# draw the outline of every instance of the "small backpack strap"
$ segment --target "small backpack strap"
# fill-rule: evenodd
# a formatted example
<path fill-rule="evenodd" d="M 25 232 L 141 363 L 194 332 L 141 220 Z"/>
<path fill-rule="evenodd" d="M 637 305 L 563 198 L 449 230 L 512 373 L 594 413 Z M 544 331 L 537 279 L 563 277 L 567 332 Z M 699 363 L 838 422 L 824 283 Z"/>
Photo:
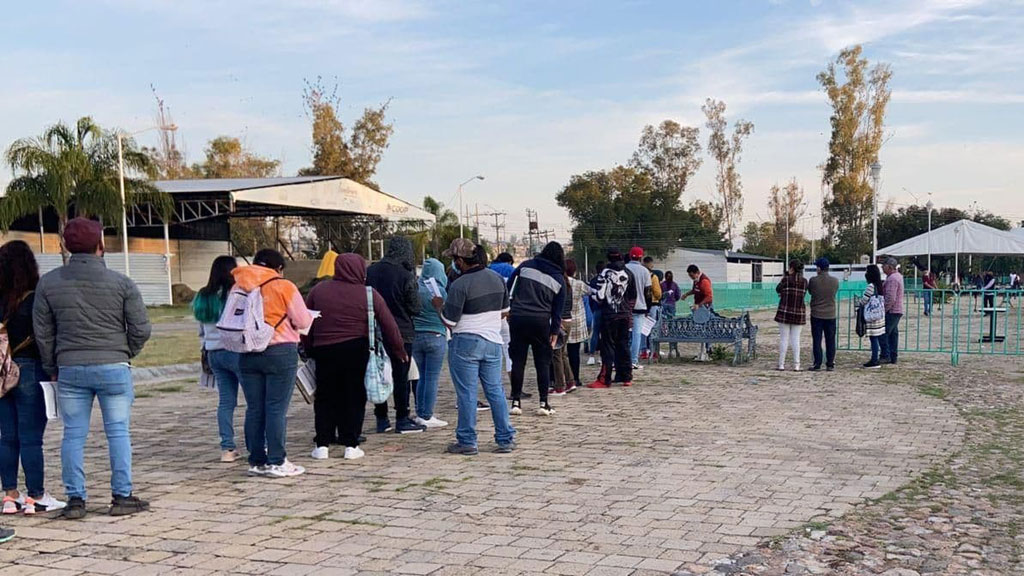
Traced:
<path fill-rule="evenodd" d="M 372 287 L 366 287 L 368 316 L 368 327 L 369 347 L 372 352 L 375 348 L 374 310 L 373 299 L 373 291 Z"/>

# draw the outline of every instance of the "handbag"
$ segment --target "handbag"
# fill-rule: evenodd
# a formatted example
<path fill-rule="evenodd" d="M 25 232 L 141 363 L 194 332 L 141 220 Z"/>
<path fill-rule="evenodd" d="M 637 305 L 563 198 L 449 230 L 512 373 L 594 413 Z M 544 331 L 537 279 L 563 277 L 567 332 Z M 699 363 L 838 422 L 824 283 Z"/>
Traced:
<path fill-rule="evenodd" d="M 392 393 L 394 384 L 391 363 L 383 344 L 375 318 L 373 302 L 373 292 L 371 287 L 366 287 L 367 298 L 369 350 L 370 354 L 366 369 L 364 381 L 368 400 L 374 404 L 381 404 L 387 401 Z"/>
<path fill-rule="evenodd" d="M 866 334 L 866 325 L 867 323 L 864 316 L 864 306 L 858 306 L 857 309 L 856 321 L 855 330 L 858 337 L 863 338 Z"/>
<path fill-rule="evenodd" d="M 217 388 L 216 380 L 209 362 L 209 352 L 204 347 L 201 352 L 201 370 L 199 382 L 200 388 L 209 389 L 213 389 Z"/>
<path fill-rule="evenodd" d="M 864 318 L 867 323 L 874 323 L 885 319 L 885 310 L 884 297 L 877 295 L 872 295 L 864 307 Z"/>
<path fill-rule="evenodd" d="M 296 372 L 296 386 L 303 398 L 307 404 L 312 404 L 315 397 L 317 387 L 316 380 L 316 364 L 314 359 L 310 358 L 303 363 Z"/>
<path fill-rule="evenodd" d="M 17 346 L 11 347 L 8 333 L 6 327 L 6 321 L 16 313 L 17 309 L 34 291 L 27 291 L 16 303 L 13 310 L 8 311 L 7 317 L 0 324 L 0 397 L 4 396 L 19 385 L 21 373 L 20 368 L 14 360 L 15 355 L 29 346 L 34 340 L 33 336 L 29 336 Z"/>

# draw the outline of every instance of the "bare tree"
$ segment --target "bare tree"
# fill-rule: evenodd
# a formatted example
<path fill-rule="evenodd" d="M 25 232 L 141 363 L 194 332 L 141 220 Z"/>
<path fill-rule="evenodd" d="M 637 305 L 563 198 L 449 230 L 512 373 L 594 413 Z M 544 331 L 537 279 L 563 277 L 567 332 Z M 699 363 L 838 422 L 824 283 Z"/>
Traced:
<path fill-rule="evenodd" d="M 727 134 L 728 124 L 725 114 L 726 106 L 724 102 L 708 98 L 702 109 L 707 119 L 705 125 L 709 130 L 708 150 L 717 163 L 716 184 L 716 192 L 723 211 L 723 224 L 725 228 L 725 234 L 730 246 L 734 246 L 734 230 L 742 217 L 743 207 L 742 182 L 737 167 L 741 155 L 743 142 L 754 130 L 753 123 L 742 120 L 735 121 L 731 136 Z"/>

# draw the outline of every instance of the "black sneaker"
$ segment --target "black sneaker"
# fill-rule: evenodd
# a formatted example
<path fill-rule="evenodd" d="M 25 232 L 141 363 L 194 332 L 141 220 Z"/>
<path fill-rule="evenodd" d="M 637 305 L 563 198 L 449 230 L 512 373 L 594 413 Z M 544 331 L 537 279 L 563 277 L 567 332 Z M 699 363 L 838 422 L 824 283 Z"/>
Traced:
<path fill-rule="evenodd" d="M 819 371 L 821 370 L 821 366 L 819 365 L 814 365 L 807 370 L 812 371 Z"/>
<path fill-rule="evenodd" d="M 490 409 L 489 405 L 487 403 L 478 400 L 477 403 L 477 410 L 478 412 L 482 411 L 486 411 Z"/>
<path fill-rule="evenodd" d="M 480 453 L 477 446 L 468 446 L 457 443 L 453 443 L 447 447 L 446 452 L 450 454 L 455 454 L 469 456 L 474 456 Z"/>
<path fill-rule="evenodd" d="M 417 424 L 408 418 L 403 418 L 405 419 L 398 420 L 395 427 L 395 433 L 402 434 L 419 433 L 426 430 L 426 426 Z"/>
<path fill-rule="evenodd" d="M 498 443 L 493 451 L 495 453 L 501 454 L 505 454 L 512 453 L 516 449 L 516 445 L 514 441 L 513 442 L 503 443 Z"/>
<path fill-rule="evenodd" d="M 138 498 L 132 495 L 126 496 L 118 496 L 114 495 L 109 514 L 112 516 L 124 516 L 144 512 L 149 510 L 149 503 Z"/>
<path fill-rule="evenodd" d="M 831 372 L 835 370 L 835 366 L 833 365 L 829 365 L 825 368 L 827 372 Z"/>
<path fill-rule="evenodd" d="M 525 398 L 527 399 L 532 397 L 533 396 L 532 393 L 531 393 L 524 391 L 523 391 L 520 396 L 520 398 Z"/>
<path fill-rule="evenodd" d="M 393 429 L 390 420 L 386 417 L 378 417 L 377 422 L 376 429 L 377 433 L 385 433 Z"/>
<path fill-rule="evenodd" d="M 357 443 L 360 444 L 360 445 L 365 443 L 367 439 L 366 438 L 365 436 L 361 435 L 357 437 Z"/>
<path fill-rule="evenodd" d="M 862 366 L 867 369 L 871 369 L 880 368 L 881 366 L 880 362 L 874 361 L 869 361 Z"/>
<path fill-rule="evenodd" d="M 9 541 L 14 538 L 16 532 L 12 529 L 4 528 L 0 528 L 0 543 L 4 543 Z"/>
<path fill-rule="evenodd" d="M 77 497 L 73 497 L 68 500 L 66 507 L 63 510 L 61 516 L 66 519 L 71 520 L 76 520 L 84 518 L 87 513 L 85 501 L 81 498 Z"/>

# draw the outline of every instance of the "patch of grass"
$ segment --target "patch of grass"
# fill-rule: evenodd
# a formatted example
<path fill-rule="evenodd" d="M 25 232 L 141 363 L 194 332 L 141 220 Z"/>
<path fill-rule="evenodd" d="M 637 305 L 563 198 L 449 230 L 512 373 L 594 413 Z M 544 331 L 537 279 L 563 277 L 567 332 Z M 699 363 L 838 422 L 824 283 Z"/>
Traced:
<path fill-rule="evenodd" d="M 944 387 L 932 385 L 922 385 L 917 388 L 918 392 L 924 395 L 940 399 L 946 399 L 948 392 Z"/>
<path fill-rule="evenodd" d="M 142 391 L 138 391 L 134 394 L 134 398 L 137 399 L 152 398 L 153 394 L 149 392 Z"/>
<path fill-rule="evenodd" d="M 161 334 L 154 337 L 147 343 L 143 350 L 133 362 L 134 366 L 148 367 L 199 362 L 201 353 L 199 340 L 197 334 L 190 332 L 175 332 L 167 334 Z"/>
<path fill-rule="evenodd" d="M 1015 471 L 1009 471 L 989 477 L 985 482 L 987 486 L 1001 486 L 1023 491 L 1024 491 L 1024 479 Z"/>
<path fill-rule="evenodd" d="M 149 388 L 152 392 L 161 393 L 179 393 L 185 391 L 186 387 L 182 384 L 172 384 L 170 385 L 155 386 Z"/>
<path fill-rule="evenodd" d="M 147 308 L 148 315 L 151 323 L 164 323 L 177 321 L 191 317 L 192 314 L 190 306 L 157 306 Z"/>
<path fill-rule="evenodd" d="M 806 532 L 821 531 L 825 531 L 829 528 L 830 524 L 829 522 L 821 521 L 813 521 L 806 523 L 803 527 Z"/>
<path fill-rule="evenodd" d="M 733 358 L 733 352 L 729 349 L 722 345 L 719 344 L 712 347 L 710 357 L 711 360 L 715 362 L 731 361 Z"/>

